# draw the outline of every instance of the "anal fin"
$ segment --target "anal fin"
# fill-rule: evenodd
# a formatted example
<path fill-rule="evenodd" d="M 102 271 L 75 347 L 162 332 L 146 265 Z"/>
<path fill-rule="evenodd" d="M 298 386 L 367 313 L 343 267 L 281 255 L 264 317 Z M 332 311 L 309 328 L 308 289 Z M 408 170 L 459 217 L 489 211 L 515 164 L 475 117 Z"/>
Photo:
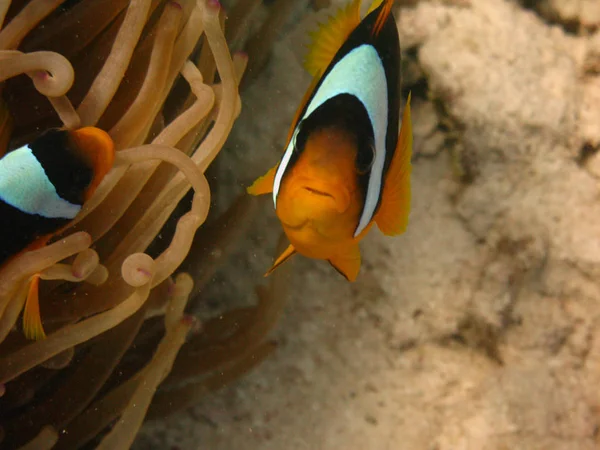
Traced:
<path fill-rule="evenodd" d="M 354 282 L 356 279 L 360 270 L 361 262 L 361 257 L 358 243 L 355 243 L 349 247 L 328 260 L 333 267 L 350 282 Z"/>
<path fill-rule="evenodd" d="M 27 339 L 38 340 L 43 339 L 46 337 L 41 320 L 39 301 L 39 281 L 40 277 L 37 273 L 31 279 L 25 304 L 23 315 L 23 330 L 24 334 Z"/>
<path fill-rule="evenodd" d="M 402 233 L 406 230 L 410 209 L 411 197 L 410 182 L 412 147 L 412 128 L 410 106 L 411 97 L 409 93 L 403 115 L 401 129 L 396 149 L 385 180 L 380 208 L 374 218 L 380 230 L 386 235 L 397 235 Z"/>

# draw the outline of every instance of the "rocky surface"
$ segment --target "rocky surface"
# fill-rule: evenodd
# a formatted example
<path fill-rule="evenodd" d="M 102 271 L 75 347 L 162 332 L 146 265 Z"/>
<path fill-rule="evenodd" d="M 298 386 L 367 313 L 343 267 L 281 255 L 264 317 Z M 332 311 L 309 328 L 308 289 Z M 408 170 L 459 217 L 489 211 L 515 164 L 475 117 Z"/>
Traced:
<path fill-rule="evenodd" d="M 162 421 L 146 424 L 135 449 L 288 450 L 305 449 L 476 450 L 583 450 L 600 448 L 600 336 L 597 331 L 600 318 L 600 155 L 600 33 L 576 34 L 509 0 L 416 1 L 396 11 L 404 53 L 414 70 L 415 158 L 413 176 L 413 208 L 408 232 L 393 240 L 373 231 L 363 242 L 363 268 L 356 284 L 348 284 L 324 263 L 297 258 L 291 278 L 288 307 L 274 335 L 280 344 L 274 355 L 243 380 L 207 397 L 200 405 Z M 301 51 L 296 44 L 315 20 L 309 17 L 297 24 L 278 45 L 266 70 L 245 94 L 243 111 L 222 161 L 223 179 L 232 183 L 218 195 L 230 197 L 275 163 L 291 119 L 310 77 L 301 69 Z M 253 301 L 251 289 L 269 264 L 280 228 L 267 199 L 244 245 L 220 272 L 210 294 L 213 299 Z M 550 6 L 570 2 L 547 1 Z"/>
<path fill-rule="evenodd" d="M 528 3 L 535 8 L 547 19 L 558 22 L 575 29 L 580 27 L 593 29 L 600 26 L 600 3 L 594 0 L 529 0 L 522 3 Z"/>

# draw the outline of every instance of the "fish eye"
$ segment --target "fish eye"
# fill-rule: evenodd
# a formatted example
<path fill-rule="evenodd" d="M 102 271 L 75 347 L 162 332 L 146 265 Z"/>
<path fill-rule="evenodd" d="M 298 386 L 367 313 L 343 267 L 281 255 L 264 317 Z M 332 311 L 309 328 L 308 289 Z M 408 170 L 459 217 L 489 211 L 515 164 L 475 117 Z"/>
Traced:
<path fill-rule="evenodd" d="M 363 175 L 370 171 L 374 162 L 375 156 L 375 147 L 373 143 L 367 145 L 362 147 L 359 151 L 356 158 L 356 167 L 358 174 Z"/>

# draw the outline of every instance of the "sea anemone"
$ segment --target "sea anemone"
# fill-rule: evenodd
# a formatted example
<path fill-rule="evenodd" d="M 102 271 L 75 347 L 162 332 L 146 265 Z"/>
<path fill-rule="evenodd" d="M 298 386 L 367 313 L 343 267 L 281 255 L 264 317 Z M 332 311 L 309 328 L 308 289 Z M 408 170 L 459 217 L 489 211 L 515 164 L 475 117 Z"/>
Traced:
<path fill-rule="evenodd" d="M 65 2 L 61 0 L 22 0 L 0 3 L 0 91 L 5 102 L 0 105 L 0 152 L 18 147 L 49 127 L 59 126 L 70 129 L 93 125 L 108 130 L 117 150 L 115 165 L 69 228 L 47 246 L 14 259 L 0 269 L 0 448 L 78 448 L 95 439 L 101 448 L 129 448 L 146 414 L 156 418 L 188 405 L 205 392 L 227 383 L 266 357 L 275 345 L 265 339 L 282 309 L 282 274 L 272 278 L 268 288 L 260 288 L 257 306 L 230 311 L 201 325 L 184 311 L 189 298 L 196 298 L 248 221 L 254 203 L 242 196 L 221 216 L 195 234 L 208 217 L 211 190 L 204 174 L 223 146 L 241 109 L 238 87 L 249 59 L 246 53 L 231 54 L 223 31 L 223 11 L 217 0 L 130 0 Z M 25 340 L 18 324 L 30 277 L 41 272 L 40 308 L 47 337 L 36 341 Z M 241 1 L 232 9 L 232 26 L 226 34 L 234 41 L 253 8 Z M 250 38 L 246 51 L 262 65 L 269 49 Z M 280 23 L 292 2 L 285 1 L 271 11 Z M 173 236 L 168 244 L 156 237 L 159 233 Z M 273 25 L 269 17 L 257 35 Z M 186 341 L 191 329 L 201 330 Z"/>

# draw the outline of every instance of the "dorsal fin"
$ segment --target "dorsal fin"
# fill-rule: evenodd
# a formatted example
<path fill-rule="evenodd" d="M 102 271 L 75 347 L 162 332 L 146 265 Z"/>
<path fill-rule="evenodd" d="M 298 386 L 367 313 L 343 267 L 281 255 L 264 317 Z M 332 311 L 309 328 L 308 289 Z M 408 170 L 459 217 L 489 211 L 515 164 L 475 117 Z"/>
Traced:
<path fill-rule="evenodd" d="M 373 35 L 377 36 L 383 27 L 389 16 L 391 12 L 394 0 L 374 0 L 369 9 L 367 14 L 369 14 L 381 6 L 381 9 L 379 13 L 373 29 Z"/>
<path fill-rule="evenodd" d="M 384 0 L 373 0 L 367 12 L 367 15 L 371 14 L 374 10 L 375 10 L 382 4 Z"/>
<path fill-rule="evenodd" d="M 330 17 L 327 22 L 320 24 L 319 29 L 311 34 L 312 41 L 309 47 L 309 52 L 305 60 L 305 67 L 311 75 L 316 76 L 322 73 L 351 33 L 359 24 L 361 20 L 360 13 L 361 0 L 354 0 L 346 6 L 339 9 L 335 15 Z"/>

